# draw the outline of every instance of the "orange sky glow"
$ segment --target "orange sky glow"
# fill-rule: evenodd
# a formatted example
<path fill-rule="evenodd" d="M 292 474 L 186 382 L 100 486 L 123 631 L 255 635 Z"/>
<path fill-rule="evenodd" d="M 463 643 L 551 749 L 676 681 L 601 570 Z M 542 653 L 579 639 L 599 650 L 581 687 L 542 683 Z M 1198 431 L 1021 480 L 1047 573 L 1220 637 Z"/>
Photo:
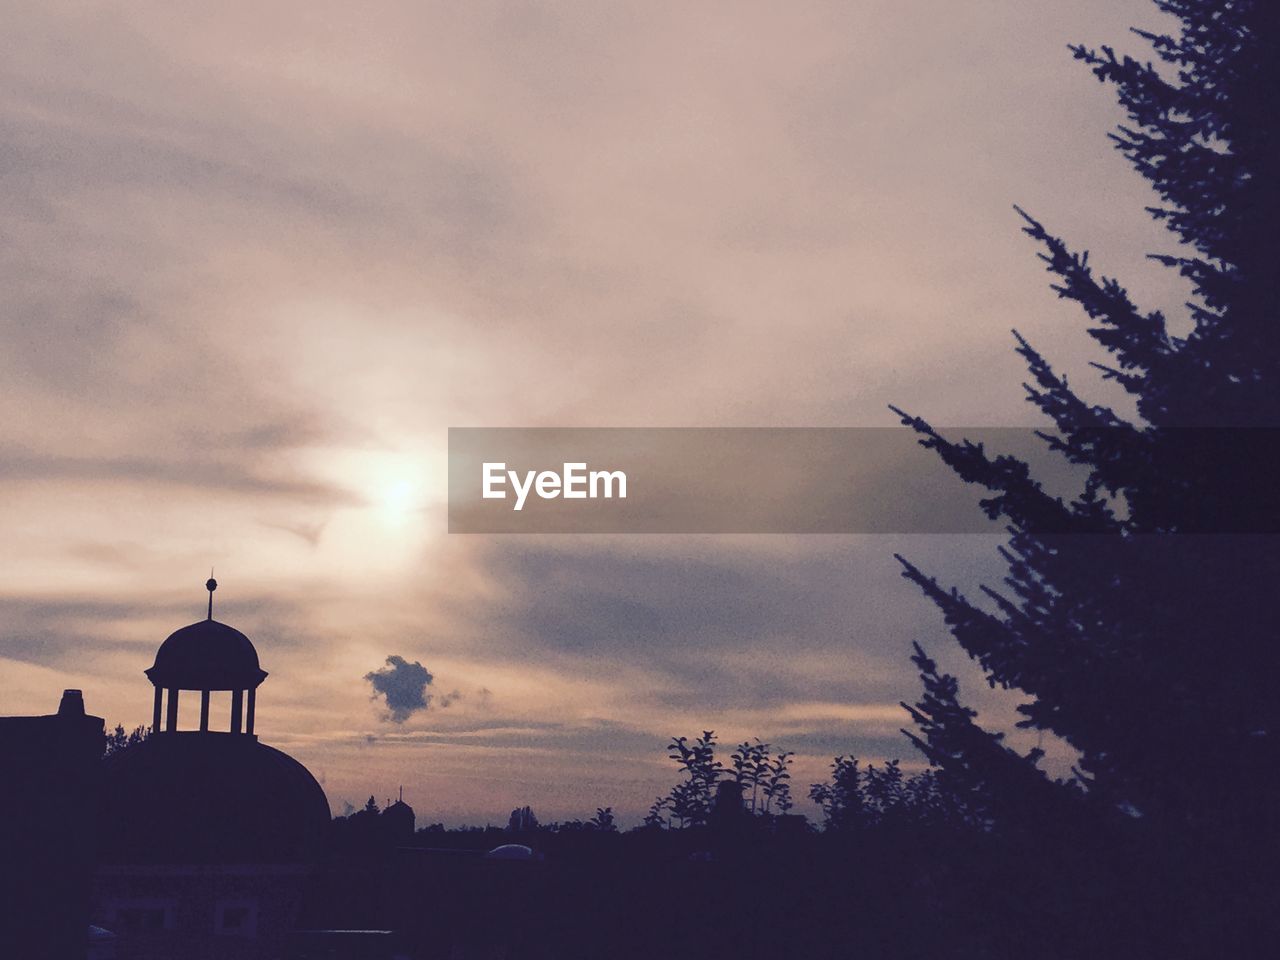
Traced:
<path fill-rule="evenodd" d="M 898 573 L 894 550 L 966 589 L 1000 574 L 992 537 L 449 536 L 445 530 L 446 429 L 451 426 L 892 426 L 891 402 L 945 426 L 1033 423 L 1008 331 L 1014 326 L 1071 374 L 1096 357 L 1077 311 L 1057 302 L 1011 207 L 1015 201 L 1132 285 L 1136 300 L 1177 313 L 1184 293 L 1143 255 L 1168 243 L 1140 210 L 1151 198 L 1104 139 L 1119 110 L 1064 45 L 1112 41 L 1154 17 L 1138 0 L 683 4 L 580 3 L 3 4 L 0 164 L 0 383 L 0 714 L 52 713 L 64 686 L 83 688 L 89 711 L 129 727 L 150 721 L 151 690 L 142 672 L 168 633 L 204 615 L 209 567 L 217 569 L 216 616 L 250 635 L 270 676 L 258 693 L 257 734 L 301 759 L 324 785 L 334 811 L 404 792 L 423 823 L 502 822 L 513 807 L 530 803 L 545 822 L 612 806 L 631 822 L 675 781 L 665 742 L 712 728 L 728 743 L 757 736 L 798 754 L 794 789 L 802 797 L 836 753 L 921 763 L 899 730 L 920 687 L 907 657 L 913 639 L 930 645 L 995 717 L 1009 710 L 946 645 L 940 617 Z M 396 723 L 364 678 L 396 655 L 430 670 L 432 704 Z"/>

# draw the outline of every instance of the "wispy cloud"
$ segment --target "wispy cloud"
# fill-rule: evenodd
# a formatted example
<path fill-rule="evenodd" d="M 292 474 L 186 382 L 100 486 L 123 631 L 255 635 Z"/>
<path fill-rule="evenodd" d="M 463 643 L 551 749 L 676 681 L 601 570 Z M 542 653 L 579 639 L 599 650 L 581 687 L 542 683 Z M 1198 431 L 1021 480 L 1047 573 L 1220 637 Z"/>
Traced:
<path fill-rule="evenodd" d="M 1115 209 L 1147 200 L 1105 148 L 1106 97 L 1063 51 L 1066 41 L 1114 37 L 1145 16 L 1145 4 L 1096 0 L 1073 5 L 739 4 L 729 26 L 722 11 L 694 4 L 386 4 L 370 17 L 343 3 L 143 3 L 111 8 L 6 2 L 0 66 L 0 501 L 4 502 L 0 645 L 7 710 L 46 710 L 64 680 L 84 684 L 89 707 L 129 725 L 147 721 L 151 702 L 142 670 L 167 632 L 201 615 L 208 565 L 218 564 L 218 614 L 251 635 L 271 676 L 258 699 L 258 730 L 297 751 L 337 798 L 418 788 L 438 810 L 499 814 L 522 802 L 577 816 L 602 804 L 644 806 L 665 778 L 663 739 L 709 726 L 811 752 L 890 752 L 895 738 L 884 710 L 916 694 L 907 645 L 942 635 L 933 613 L 897 576 L 886 539 L 463 539 L 443 535 L 441 447 L 448 425 L 891 425 L 890 401 L 950 423 L 1025 424 L 1020 367 L 1005 341 L 1014 324 L 1072 368 L 1092 357 L 1087 335 L 1073 340 L 1008 207 L 1019 200 L 1069 234 L 1106 222 L 1094 254 L 1156 307 L 1183 301 L 1142 258 L 1157 236 L 1144 220 L 1116 221 Z M 967 582 L 991 573 L 989 541 L 913 542 L 912 555 Z M 385 491 L 419 485 L 423 502 L 398 510 Z M 365 674 L 393 718 L 375 720 Z M 862 705 L 848 715 L 815 704 Z"/>

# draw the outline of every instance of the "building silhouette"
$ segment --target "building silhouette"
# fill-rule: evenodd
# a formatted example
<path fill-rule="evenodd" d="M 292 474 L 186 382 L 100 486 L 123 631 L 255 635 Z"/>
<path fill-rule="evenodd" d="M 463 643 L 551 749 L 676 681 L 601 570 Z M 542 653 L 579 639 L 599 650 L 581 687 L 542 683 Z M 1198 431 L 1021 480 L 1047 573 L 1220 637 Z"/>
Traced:
<path fill-rule="evenodd" d="M 102 718 L 87 715 L 81 690 L 65 690 L 57 714 L 29 717 L 0 717 L 0 871 L 0 957 L 28 960 L 64 960 L 86 956 L 95 802 L 104 731 Z"/>
<path fill-rule="evenodd" d="M 306 882 L 330 820 L 329 804 L 320 785 L 299 761 L 260 742 L 255 732 L 256 693 L 266 676 L 253 643 L 241 631 L 213 619 L 214 580 L 210 579 L 208 617 L 172 633 L 158 649 L 153 665 L 144 672 L 154 687 L 152 734 L 146 740 L 114 753 L 103 762 L 97 870 L 93 890 L 93 922 L 116 933 L 120 958 L 266 957 L 278 955 L 295 923 Z M 214 694 L 230 692 L 229 716 L 213 716 Z"/>
<path fill-rule="evenodd" d="M 380 820 L 384 825 L 383 830 L 393 843 L 406 843 L 412 840 L 415 832 L 416 822 L 416 816 L 412 807 L 403 800 L 403 789 L 401 787 L 397 801 L 387 805 L 380 815 Z"/>

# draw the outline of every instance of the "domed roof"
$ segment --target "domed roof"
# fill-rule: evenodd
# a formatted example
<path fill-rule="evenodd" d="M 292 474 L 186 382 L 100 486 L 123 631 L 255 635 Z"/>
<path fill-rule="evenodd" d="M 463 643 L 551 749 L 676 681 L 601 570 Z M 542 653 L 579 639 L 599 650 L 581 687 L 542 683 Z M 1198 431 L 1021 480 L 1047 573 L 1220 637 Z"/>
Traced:
<path fill-rule="evenodd" d="M 154 665 L 145 671 L 152 683 L 159 687 L 193 690 L 231 690 L 256 688 L 268 675 L 260 667 L 257 652 L 249 638 L 231 626 L 207 618 L 173 632 L 163 643 L 157 652 Z"/>
<path fill-rule="evenodd" d="M 494 848 L 483 855 L 482 859 L 491 860 L 512 860 L 525 861 L 539 859 L 534 850 L 528 846 L 520 844 L 504 844 Z"/>
<path fill-rule="evenodd" d="M 300 864 L 312 858 L 330 822 L 329 804 L 320 785 L 301 763 L 249 736 L 224 733 L 181 733 L 162 733 L 113 754 L 103 762 L 103 802 L 99 821 L 101 862 L 113 864 L 146 863 L 189 864 L 227 863 Z"/>

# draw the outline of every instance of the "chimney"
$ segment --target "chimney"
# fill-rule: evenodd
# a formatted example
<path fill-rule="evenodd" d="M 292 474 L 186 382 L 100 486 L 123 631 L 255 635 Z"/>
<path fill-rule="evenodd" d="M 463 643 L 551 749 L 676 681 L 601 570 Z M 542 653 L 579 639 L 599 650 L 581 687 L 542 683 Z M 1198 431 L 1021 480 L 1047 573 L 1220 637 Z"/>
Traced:
<path fill-rule="evenodd" d="M 82 691 L 78 689 L 66 689 L 63 693 L 58 712 L 58 716 L 71 718 L 85 716 L 85 708 Z"/>

